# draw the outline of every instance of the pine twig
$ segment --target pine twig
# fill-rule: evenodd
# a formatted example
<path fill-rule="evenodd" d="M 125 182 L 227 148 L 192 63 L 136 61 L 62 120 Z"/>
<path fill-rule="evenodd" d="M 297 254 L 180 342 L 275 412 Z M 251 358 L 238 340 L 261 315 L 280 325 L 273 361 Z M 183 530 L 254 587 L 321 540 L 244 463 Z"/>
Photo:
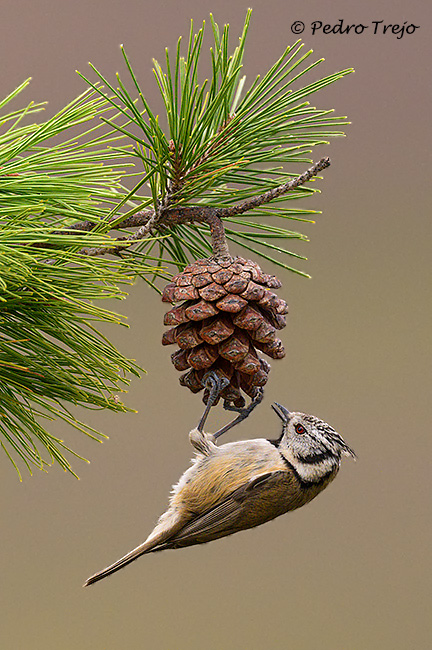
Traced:
<path fill-rule="evenodd" d="M 199 222 L 208 224 L 212 234 L 213 249 L 216 257 L 230 257 L 223 227 L 221 223 L 222 219 L 242 214 L 271 201 L 280 196 L 293 190 L 307 182 L 331 164 L 330 158 L 325 157 L 313 165 L 300 176 L 262 194 L 245 200 L 235 205 L 225 208 L 216 208 L 209 206 L 190 206 L 179 208 L 171 208 L 161 209 L 159 214 L 152 210 L 146 210 L 135 214 L 116 225 L 116 228 L 125 228 L 139 225 L 139 229 L 128 237 L 116 239 L 122 242 L 114 247 L 85 248 L 80 251 L 83 255 L 94 256 L 109 254 L 116 255 L 121 251 L 140 240 L 166 229 L 173 225 Z M 82 222 L 67 228 L 71 231 L 82 230 L 91 230 L 97 225 L 92 222 Z"/>
<path fill-rule="evenodd" d="M 222 209 L 219 209 L 217 214 L 221 218 L 225 218 L 241 214 L 267 203 L 280 196 L 301 186 L 315 176 L 321 171 L 330 166 L 331 162 L 329 157 L 325 157 L 315 164 L 302 174 L 296 178 L 266 192 L 260 195 L 248 199 L 237 205 Z"/>

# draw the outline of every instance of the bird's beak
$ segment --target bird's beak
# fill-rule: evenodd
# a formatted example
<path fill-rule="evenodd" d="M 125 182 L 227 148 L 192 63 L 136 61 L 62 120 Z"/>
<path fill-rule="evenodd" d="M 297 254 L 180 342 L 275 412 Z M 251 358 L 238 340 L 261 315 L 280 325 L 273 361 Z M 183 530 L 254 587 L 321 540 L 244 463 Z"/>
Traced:
<path fill-rule="evenodd" d="M 275 403 L 271 405 L 276 414 L 278 415 L 284 424 L 288 424 L 291 415 L 290 411 L 283 406 L 278 403 L 275 402 Z"/>

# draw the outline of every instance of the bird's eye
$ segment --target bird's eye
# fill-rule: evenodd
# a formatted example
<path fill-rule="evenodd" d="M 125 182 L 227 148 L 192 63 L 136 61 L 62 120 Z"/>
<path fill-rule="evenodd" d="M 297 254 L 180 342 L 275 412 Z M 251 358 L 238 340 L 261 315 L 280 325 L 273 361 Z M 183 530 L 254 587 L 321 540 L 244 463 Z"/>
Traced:
<path fill-rule="evenodd" d="M 295 425 L 295 430 L 297 434 L 301 435 L 307 432 L 304 426 L 299 423 Z"/>

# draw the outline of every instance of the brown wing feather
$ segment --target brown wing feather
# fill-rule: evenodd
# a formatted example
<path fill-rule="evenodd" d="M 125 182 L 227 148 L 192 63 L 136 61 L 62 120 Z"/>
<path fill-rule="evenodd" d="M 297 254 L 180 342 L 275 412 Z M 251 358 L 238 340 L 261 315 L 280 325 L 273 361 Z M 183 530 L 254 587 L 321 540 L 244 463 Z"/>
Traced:
<path fill-rule="evenodd" d="M 162 544 L 154 548 L 151 552 L 172 548 L 176 548 L 203 543 L 258 525 L 276 517 L 289 509 L 288 505 L 283 497 L 286 493 L 286 471 L 277 471 L 258 475 L 237 489 L 228 497 L 220 503 L 202 515 L 198 516 L 186 525 L 174 536 Z"/>

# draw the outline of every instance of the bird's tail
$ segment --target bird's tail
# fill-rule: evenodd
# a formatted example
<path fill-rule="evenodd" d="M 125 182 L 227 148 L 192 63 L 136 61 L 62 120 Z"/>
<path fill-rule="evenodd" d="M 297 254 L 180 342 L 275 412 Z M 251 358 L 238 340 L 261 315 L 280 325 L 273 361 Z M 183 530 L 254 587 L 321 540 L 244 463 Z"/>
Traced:
<path fill-rule="evenodd" d="M 99 572 L 93 575 L 86 580 L 83 586 L 85 587 L 94 583 L 114 573 L 129 564 L 142 555 L 158 550 L 159 550 L 159 545 L 163 542 L 167 535 L 159 535 L 157 536 L 151 535 L 145 542 L 134 549 L 111 565 Z"/>

